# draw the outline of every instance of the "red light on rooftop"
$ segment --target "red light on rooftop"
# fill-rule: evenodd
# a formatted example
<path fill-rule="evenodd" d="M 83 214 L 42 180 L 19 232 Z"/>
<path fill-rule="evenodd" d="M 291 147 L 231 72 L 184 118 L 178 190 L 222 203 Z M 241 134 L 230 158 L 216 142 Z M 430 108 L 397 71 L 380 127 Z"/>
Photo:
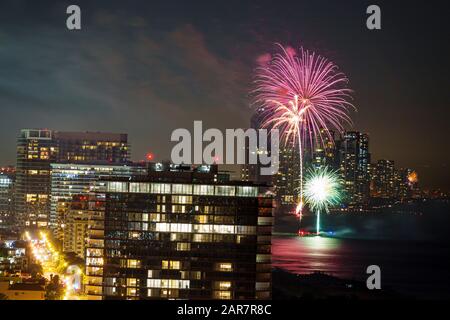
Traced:
<path fill-rule="evenodd" d="M 146 159 L 149 161 L 153 160 L 154 157 L 152 153 L 147 153 L 146 155 Z"/>

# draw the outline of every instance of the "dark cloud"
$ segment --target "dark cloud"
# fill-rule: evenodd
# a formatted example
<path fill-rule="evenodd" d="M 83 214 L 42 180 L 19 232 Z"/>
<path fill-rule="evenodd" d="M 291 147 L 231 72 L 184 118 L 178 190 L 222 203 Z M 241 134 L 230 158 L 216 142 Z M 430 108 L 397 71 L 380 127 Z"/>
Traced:
<path fill-rule="evenodd" d="M 251 115 L 248 98 L 253 69 L 276 42 L 294 46 L 302 45 L 336 62 L 347 75 L 355 92 L 355 103 L 359 110 L 354 116 L 355 128 L 370 133 L 373 157 L 394 159 L 400 166 L 417 167 L 424 184 L 448 187 L 450 154 L 446 149 L 448 136 L 449 98 L 446 77 L 448 66 L 443 7 L 409 2 L 379 1 L 383 14 L 383 29 L 379 32 L 369 32 L 365 27 L 365 11 L 368 1 L 316 1 L 312 2 L 228 1 L 76 1 L 82 8 L 83 30 L 72 33 L 65 28 L 65 8 L 72 2 L 64 1 L 3 1 L 0 5 L 0 105 L 1 110 L 0 163 L 14 163 L 15 151 L 14 142 L 20 127 L 44 127 L 68 130 L 120 131 L 129 133 L 135 159 L 141 158 L 151 149 L 158 159 L 168 158 L 171 147 L 169 141 L 171 130 L 181 127 L 191 128 L 193 120 L 203 120 L 208 127 L 229 128 L 247 126 Z"/>

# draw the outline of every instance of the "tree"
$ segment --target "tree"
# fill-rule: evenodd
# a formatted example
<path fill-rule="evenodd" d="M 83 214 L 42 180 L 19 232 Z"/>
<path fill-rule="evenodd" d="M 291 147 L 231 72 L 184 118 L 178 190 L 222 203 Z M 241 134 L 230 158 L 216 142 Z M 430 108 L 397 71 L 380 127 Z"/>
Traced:
<path fill-rule="evenodd" d="M 62 297 L 64 293 L 64 287 L 60 281 L 59 276 L 57 275 L 51 275 L 50 277 L 50 281 L 46 288 L 46 294 L 45 296 L 46 300 L 60 300 Z"/>
<path fill-rule="evenodd" d="M 43 273 L 43 269 L 41 265 L 37 264 L 30 264 L 29 267 L 29 271 L 33 279 L 38 278 L 38 275 L 42 275 Z"/>

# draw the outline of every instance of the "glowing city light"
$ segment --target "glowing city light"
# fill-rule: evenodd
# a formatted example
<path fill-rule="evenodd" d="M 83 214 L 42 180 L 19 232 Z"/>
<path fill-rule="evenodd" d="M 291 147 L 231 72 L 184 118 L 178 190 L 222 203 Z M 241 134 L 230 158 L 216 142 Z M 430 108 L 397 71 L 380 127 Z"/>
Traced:
<path fill-rule="evenodd" d="M 154 156 L 152 153 L 147 153 L 146 155 L 146 159 L 149 161 L 153 160 Z"/>
<path fill-rule="evenodd" d="M 410 184 L 414 184 L 418 182 L 418 176 L 417 172 L 413 171 L 407 176 L 408 181 Z"/>
<path fill-rule="evenodd" d="M 48 278 L 50 274 L 54 275 L 59 274 L 61 281 L 64 286 L 64 294 L 62 298 L 64 300 L 79 299 L 77 293 L 81 288 L 81 278 L 83 274 L 82 270 L 76 266 L 72 266 L 72 270 L 75 270 L 71 274 L 65 275 L 60 273 L 60 268 L 63 268 L 67 273 L 69 264 L 64 260 L 64 256 L 59 252 L 51 242 L 47 234 L 43 231 L 39 232 L 39 238 L 34 240 L 28 231 L 24 233 L 24 237 L 29 243 L 32 254 L 34 258 L 43 268 L 43 275 Z M 77 282 L 74 278 L 78 278 Z"/>

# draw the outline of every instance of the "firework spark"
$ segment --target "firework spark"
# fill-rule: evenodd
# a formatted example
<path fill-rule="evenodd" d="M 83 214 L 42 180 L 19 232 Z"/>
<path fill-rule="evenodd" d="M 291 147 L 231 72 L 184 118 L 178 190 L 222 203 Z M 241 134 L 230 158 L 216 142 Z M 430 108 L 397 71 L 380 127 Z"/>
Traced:
<path fill-rule="evenodd" d="M 349 101 L 351 97 L 351 90 L 346 87 L 348 80 L 344 74 L 338 71 L 338 67 L 334 63 L 319 55 L 301 48 L 297 51 L 278 45 L 279 52 L 269 58 L 264 59 L 264 64 L 257 69 L 256 74 L 254 96 L 254 105 L 260 114 L 263 121 L 263 127 L 279 129 L 286 145 L 298 146 L 300 167 L 300 187 L 299 200 L 296 210 L 297 215 L 301 218 L 301 213 L 303 206 L 303 150 L 307 143 L 312 147 L 324 144 L 324 135 L 328 136 L 329 140 L 333 141 L 330 130 L 344 131 L 344 126 L 352 123 L 347 111 L 354 106 Z"/>
<path fill-rule="evenodd" d="M 316 230 L 318 235 L 320 232 L 320 212 L 323 211 L 328 212 L 330 206 L 334 206 L 340 203 L 342 199 L 341 185 L 338 173 L 335 171 L 328 169 L 328 167 L 321 167 L 323 168 L 309 170 L 308 175 L 305 181 L 304 190 L 305 199 L 312 211 L 316 211 L 317 219 Z"/>
<path fill-rule="evenodd" d="M 413 171 L 407 176 L 408 181 L 411 185 L 417 183 L 418 181 L 418 176 L 417 172 Z"/>

